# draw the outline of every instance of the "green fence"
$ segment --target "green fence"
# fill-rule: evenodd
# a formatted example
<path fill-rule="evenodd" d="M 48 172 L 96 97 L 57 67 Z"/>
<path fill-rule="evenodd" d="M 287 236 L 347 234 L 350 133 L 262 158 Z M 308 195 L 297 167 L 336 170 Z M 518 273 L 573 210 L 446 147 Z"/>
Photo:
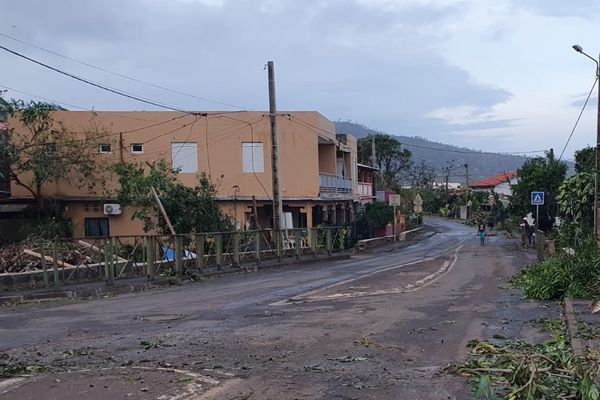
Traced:
<path fill-rule="evenodd" d="M 121 278 L 147 277 L 150 281 L 159 277 L 173 277 L 177 279 L 193 278 L 204 273 L 232 268 L 248 268 L 267 263 L 276 263 L 282 259 L 315 257 L 330 254 L 352 247 L 354 241 L 351 226 L 335 226 L 302 229 L 241 231 L 175 235 L 120 236 L 106 238 L 65 239 L 50 243 L 41 243 L 29 251 L 39 259 L 39 267 L 36 272 L 42 275 L 44 287 L 58 286 L 75 282 L 104 280 L 109 286 Z"/>

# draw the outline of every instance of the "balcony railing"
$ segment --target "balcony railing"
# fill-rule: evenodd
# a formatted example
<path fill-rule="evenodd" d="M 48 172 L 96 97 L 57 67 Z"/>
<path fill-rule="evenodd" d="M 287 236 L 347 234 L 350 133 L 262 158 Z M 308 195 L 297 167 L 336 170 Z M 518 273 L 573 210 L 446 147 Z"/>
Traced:
<path fill-rule="evenodd" d="M 319 185 L 321 194 L 334 195 L 350 195 L 352 192 L 352 179 L 344 177 L 340 177 L 333 175 L 321 173 L 319 176 L 320 180 L 320 184 Z"/>
<path fill-rule="evenodd" d="M 360 197 L 373 197 L 373 187 L 372 183 L 364 182 L 358 182 L 358 193 Z"/>

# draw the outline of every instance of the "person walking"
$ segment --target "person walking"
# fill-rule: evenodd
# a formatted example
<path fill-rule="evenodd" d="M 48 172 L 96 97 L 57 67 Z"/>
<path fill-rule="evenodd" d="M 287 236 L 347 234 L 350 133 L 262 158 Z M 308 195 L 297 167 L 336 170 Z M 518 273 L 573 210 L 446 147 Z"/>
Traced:
<path fill-rule="evenodd" d="M 531 245 L 530 226 L 527 219 L 523 217 L 521 225 L 520 223 L 521 233 L 521 239 L 523 248 L 529 248 Z"/>
<path fill-rule="evenodd" d="M 485 244 L 485 238 L 486 234 L 485 225 L 483 222 L 478 225 L 478 232 L 480 240 L 480 244 L 483 245 Z"/>

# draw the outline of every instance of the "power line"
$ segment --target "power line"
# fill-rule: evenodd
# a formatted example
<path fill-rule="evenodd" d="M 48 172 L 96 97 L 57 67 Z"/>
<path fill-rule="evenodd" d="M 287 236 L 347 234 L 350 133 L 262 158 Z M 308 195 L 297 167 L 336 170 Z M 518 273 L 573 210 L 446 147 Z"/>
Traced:
<path fill-rule="evenodd" d="M 153 100 L 147 99 L 103 85 L 70 73 L 54 67 L 10 49 L 4 46 L 0 45 L 0 49 L 4 50 L 18 57 L 19 57 L 66 76 L 79 81 L 106 91 L 131 99 L 151 105 L 173 111 L 177 111 L 187 113 L 191 112 L 183 110 L 182 109 L 159 103 Z"/>
<path fill-rule="evenodd" d="M 467 154 L 483 154 L 481 155 L 490 154 L 495 154 L 514 155 L 536 153 L 542 153 L 548 151 L 546 150 L 517 151 L 511 152 L 488 152 L 472 150 L 444 149 L 412 144 L 404 143 L 400 143 L 404 146 L 415 147 L 438 151 L 443 152 L 447 152 Z M 328 131 L 309 122 L 302 119 L 296 115 L 287 114 L 290 119 L 295 119 L 299 123 L 305 126 L 309 126 L 316 130 L 324 133 L 336 135 L 336 132 Z"/>
<path fill-rule="evenodd" d="M 228 103 L 210 99 L 163 86 L 116 72 L 103 67 L 97 66 L 84 61 L 79 60 L 39 46 L 0 32 L 0 36 L 7 38 L 54 55 L 86 66 L 98 70 L 132 81 L 156 88 L 166 91 L 212 103 L 234 108 L 242 110 L 246 110 L 247 108 Z"/>
<path fill-rule="evenodd" d="M 87 111 L 94 111 L 91 109 L 71 104 L 64 102 L 58 101 L 45 97 L 37 95 L 22 91 L 12 88 L 0 83 L 0 87 L 28 96 L 38 98 L 50 102 L 61 105 L 65 105 L 71 107 Z"/>
<path fill-rule="evenodd" d="M 255 170 L 254 167 L 254 148 L 252 148 L 252 171 L 255 178 L 264 191 L 266 195 L 268 200 L 271 201 L 270 195 L 269 193 L 257 175 Z M 254 145 L 254 131 L 252 123 L 249 127 L 250 127 L 251 133 L 251 141 Z M 263 164 L 264 162 L 264 156 L 263 158 Z M 265 121 L 265 125 L 266 127 L 266 123 Z"/>
<path fill-rule="evenodd" d="M 588 95 L 578 116 L 570 134 L 564 147 L 558 159 L 560 161 L 573 135 L 577 127 L 581 117 L 593 92 L 597 82 L 598 82 L 598 77 L 596 77 Z M 598 100 L 600 103 L 600 98 Z"/>

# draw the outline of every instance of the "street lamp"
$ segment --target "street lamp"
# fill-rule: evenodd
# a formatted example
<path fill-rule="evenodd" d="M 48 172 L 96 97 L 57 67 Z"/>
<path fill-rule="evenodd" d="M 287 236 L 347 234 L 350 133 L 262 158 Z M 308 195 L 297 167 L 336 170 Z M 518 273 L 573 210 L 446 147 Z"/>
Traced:
<path fill-rule="evenodd" d="M 594 232 L 596 235 L 600 235 L 598 219 L 600 204 L 600 180 L 597 178 L 600 173 L 600 65 L 598 60 L 584 52 L 582 47 L 578 45 L 573 45 L 572 48 L 577 52 L 592 60 L 596 65 L 596 78 L 599 80 L 598 85 L 598 94 L 597 117 L 597 129 L 596 152 L 596 167 L 595 190 L 594 213 Z"/>

